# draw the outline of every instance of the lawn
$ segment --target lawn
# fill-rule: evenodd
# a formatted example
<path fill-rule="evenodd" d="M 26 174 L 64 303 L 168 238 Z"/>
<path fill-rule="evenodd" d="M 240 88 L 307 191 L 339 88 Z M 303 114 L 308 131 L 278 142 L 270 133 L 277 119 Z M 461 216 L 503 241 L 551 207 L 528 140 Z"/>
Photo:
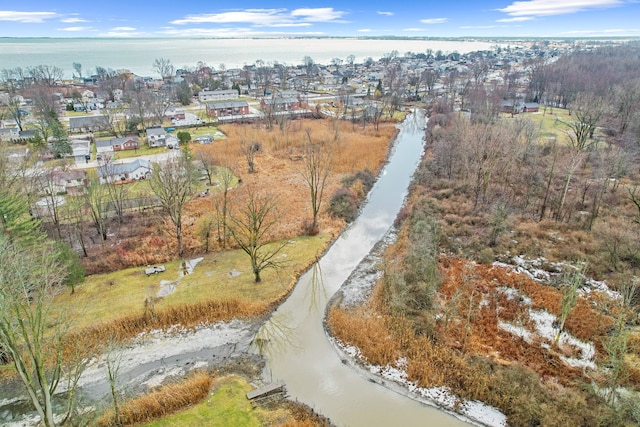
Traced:
<path fill-rule="evenodd" d="M 268 269 L 263 272 L 261 283 L 254 283 L 248 256 L 240 250 L 232 250 L 206 255 L 199 262 L 197 258 L 190 260 L 169 262 L 164 264 L 166 271 L 148 276 L 144 273 L 145 267 L 136 267 L 111 273 L 89 276 L 82 285 L 78 286 L 74 294 L 66 293 L 57 297 L 56 305 L 69 311 L 70 317 L 76 319 L 76 327 L 81 328 L 115 319 L 123 315 L 140 314 L 144 312 L 144 303 L 147 298 L 158 296 L 160 291 L 175 287 L 173 292 L 161 298 L 156 305 L 156 309 L 203 301 L 222 301 L 236 298 L 248 303 L 268 303 L 278 300 L 293 286 L 295 277 L 323 252 L 332 237 L 328 234 L 323 234 L 313 237 L 300 237 L 292 240 L 283 250 L 278 259 L 283 262 L 280 269 Z M 185 275 L 185 265 L 190 262 L 196 265 L 191 273 Z"/>
<path fill-rule="evenodd" d="M 252 390 L 252 386 L 244 379 L 235 375 L 231 375 L 216 379 L 215 389 L 209 397 L 199 404 L 169 416 L 143 425 L 147 427 L 159 427 L 180 426 L 184 427 L 217 426 L 231 427 L 235 426 L 242 427 L 258 427 L 262 425 L 258 414 L 261 410 L 254 410 L 251 404 L 246 397 L 246 393 Z"/>

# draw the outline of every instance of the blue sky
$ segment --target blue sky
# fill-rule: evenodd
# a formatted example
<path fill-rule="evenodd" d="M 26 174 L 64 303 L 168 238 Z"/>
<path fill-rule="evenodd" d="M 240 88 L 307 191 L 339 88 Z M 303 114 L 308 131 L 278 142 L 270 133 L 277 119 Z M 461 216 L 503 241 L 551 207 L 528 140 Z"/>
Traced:
<path fill-rule="evenodd" d="M 250 37 L 273 36 L 406 36 L 413 37 L 508 36 L 567 37 L 640 36 L 640 0 L 501 0 L 479 1 L 475 0 L 405 1 L 398 3 L 391 1 L 306 1 L 247 1 L 233 8 L 224 7 L 221 2 L 209 0 L 172 1 L 122 0 L 58 2 L 47 0 L 32 0 L 20 2 L 6 2 L 0 9 L 0 37 Z"/>

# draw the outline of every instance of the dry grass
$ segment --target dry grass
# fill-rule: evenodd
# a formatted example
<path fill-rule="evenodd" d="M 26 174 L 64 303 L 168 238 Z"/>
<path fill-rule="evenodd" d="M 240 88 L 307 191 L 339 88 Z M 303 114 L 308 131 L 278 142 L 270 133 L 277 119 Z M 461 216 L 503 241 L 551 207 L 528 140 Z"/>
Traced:
<path fill-rule="evenodd" d="M 120 424 L 118 424 L 114 410 L 107 411 L 97 422 L 98 426 L 102 427 L 135 425 L 165 416 L 200 402 L 209 394 L 213 381 L 209 374 L 203 372 L 193 374 L 186 379 L 178 383 L 164 386 L 146 395 L 125 402 L 120 409 Z"/>
<path fill-rule="evenodd" d="M 498 327 L 498 320 L 509 321 L 533 331 L 534 327 L 528 313 L 528 306 L 496 290 L 503 287 L 512 288 L 529 297 L 533 308 L 558 313 L 562 296 L 558 290 L 502 268 L 476 264 L 453 257 L 442 257 L 439 264 L 443 282 L 439 290 L 438 320 L 427 326 L 428 336 L 420 333 L 425 329 L 419 322 L 434 315 L 425 311 L 424 316 L 410 319 L 390 315 L 379 284 L 367 306 L 346 309 L 334 308 L 329 313 L 328 324 L 333 334 L 343 342 L 358 347 L 368 363 L 394 366 L 398 358 L 406 358 L 408 379 L 423 387 L 447 386 L 460 397 L 483 401 L 498 408 L 508 415 L 509 425 L 564 425 L 589 424 L 599 419 L 609 419 L 610 409 L 588 401 L 593 398 L 579 387 L 580 383 L 598 380 L 581 369 L 572 368 L 561 360 L 560 356 L 575 356 L 570 348 L 560 348 L 553 343 L 545 349 L 540 340 L 526 341 Z M 613 320 L 599 311 L 595 299 L 580 298 L 564 328 L 584 341 L 605 336 Z M 395 259 L 402 255 L 404 234 L 400 232 L 400 242 L 387 250 L 386 259 Z M 640 375 L 635 359 L 627 358 L 626 364 L 630 382 Z"/>

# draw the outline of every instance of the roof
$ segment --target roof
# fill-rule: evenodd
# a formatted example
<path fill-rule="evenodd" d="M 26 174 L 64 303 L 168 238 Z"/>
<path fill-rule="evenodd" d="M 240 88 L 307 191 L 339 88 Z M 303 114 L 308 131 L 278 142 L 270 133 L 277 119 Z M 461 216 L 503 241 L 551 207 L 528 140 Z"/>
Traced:
<path fill-rule="evenodd" d="M 99 177 L 111 176 L 116 175 L 121 175 L 133 172 L 141 168 L 151 170 L 152 166 L 150 161 L 143 159 L 136 159 L 135 161 L 127 163 L 119 164 L 111 164 L 108 169 L 105 165 L 98 167 L 98 173 Z"/>
<path fill-rule="evenodd" d="M 127 141 L 131 141 L 138 142 L 138 137 L 136 136 L 126 136 L 128 137 L 112 138 L 106 141 L 108 144 L 112 146 L 117 145 L 121 145 L 127 142 Z M 96 146 L 98 146 L 97 143 L 96 141 Z"/>
<path fill-rule="evenodd" d="M 237 95 L 238 94 L 237 90 L 233 89 L 230 89 L 226 90 L 212 90 L 214 91 L 208 90 L 204 90 L 199 92 L 198 95 L 207 95 L 220 94 L 218 95 L 227 94 L 233 94 Z"/>
<path fill-rule="evenodd" d="M 152 127 L 146 129 L 147 135 L 148 136 L 159 136 L 166 135 L 166 132 L 164 128 L 160 127 Z"/>
<path fill-rule="evenodd" d="M 69 124 L 70 128 L 79 128 L 92 126 L 101 125 L 105 123 L 105 116 L 96 116 L 74 117 L 69 117 Z"/>
<path fill-rule="evenodd" d="M 290 104 L 299 102 L 298 98 L 293 97 L 289 97 L 285 96 L 286 97 L 278 96 L 277 95 L 271 98 L 264 98 L 264 102 L 266 105 L 279 104 Z"/>
<path fill-rule="evenodd" d="M 239 100 L 237 101 L 219 101 L 211 102 L 207 103 L 207 108 L 212 109 L 231 108 L 235 108 L 248 106 L 248 102 L 243 100 Z"/>

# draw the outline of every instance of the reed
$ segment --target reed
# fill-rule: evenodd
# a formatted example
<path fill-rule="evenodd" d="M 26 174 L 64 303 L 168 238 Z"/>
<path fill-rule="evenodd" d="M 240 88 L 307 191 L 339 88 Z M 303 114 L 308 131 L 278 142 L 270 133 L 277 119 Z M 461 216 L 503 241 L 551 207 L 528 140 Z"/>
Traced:
<path fill-rule="evenodd" d="M 147 302 L 145 313 L 125 316 L 74 331 L 68 335 L 66 350 L 67 354 L 72 354 L 82 349 L 88 354 L 94 354 L 102 349 L 107 342 L 121 342 L 135 337 L 142 332 L 160 329 L 166 329 L 175 325 L 180 325 L 184 328 L 192 328 L 200 324 L 222 321 L 228 321 L 234 318 L 245 318 L 262 315 L 269 311 L 272 305 L 265 303 L 249 303 L 240 299 L 228 299 L 216 301 L 206 301 L 197 303 L 176 305 L 160 309 L 155 308 L 152 301 Z"/>
<path fill-rule="evenodd" d="M 119 410 L 119 423 L 113 410 L 106 411 L 97 421 L 97 426 L 104 427 L 135 425 L 165 416 L 202 401 L 210 392 L 213 380 L 207 372 L 198 372 L 191 375 L 181 382 L 164 386 L 148 394 L 130 400 L 124 403 Z"/>

